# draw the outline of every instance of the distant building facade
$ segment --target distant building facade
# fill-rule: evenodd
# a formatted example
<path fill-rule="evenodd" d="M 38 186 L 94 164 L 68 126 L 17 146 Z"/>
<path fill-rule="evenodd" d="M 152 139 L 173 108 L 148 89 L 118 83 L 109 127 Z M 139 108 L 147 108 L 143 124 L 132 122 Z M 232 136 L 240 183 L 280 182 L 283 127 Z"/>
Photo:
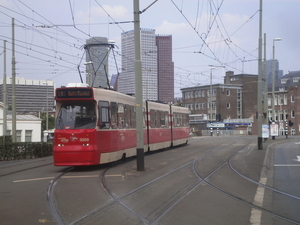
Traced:
<path fill-rule="evenodd" d="M 203 115 L 207 115 L 207 121 L 214 123 L 228 121 L 231 119 L 251 119 L 251 133 L 257 135 L 258 116 L 262 117 L 263 124 L 268 124 L 274 121 L 278 125 L 279 135 L 285 135 L 285 131 L 287 131 L 289 135 L 300 135 L 300 71 L 292 71 L 275 81 L 274 105 L 275 113 L 275 118 L 272 118 L 272 87 L 269 85 L 267 104 L 267 113 L 263 110 L 261 111 L 265 114 L 259 115 L 257 113 L 257 104 L 258 94 L 257 88 L 258 76 L 256 75 L 242 74 L 236 75 L 231 71 L 227 71 L 224 80 L 224 84 L 213 84 L 211 88 L 210 85 L 190 87 L 181 89 L 182 93 L 183 105 L 189 108 L 192 114 Z M 212 95 L 210 95 L 210 88 L 212 91 Z M 262 97 L 262 104 L 264 101 Z"/>
<path fill-rule="evenodd" d="M 254 112 L 253 107 L 257 101 L 257 75 L 250 75 L 244 74 L 236 75 L 231 71 L 227 71 L 224 80 L 224 84 L 218 84 L 190 87 L 181 89 L 182 93 L 183 105 L 191 110 L 191 114 L 207 114 L 209 121 L 221 121 L 224 119 L 248 118 L 253 117 Z"/>
<path fill-rule="evenodd" d="M 279 133 L 284 136 L 284 132 L 287 128 L 289 135 L 300 135 L 300 71 L 292 71 L 287 74 L 279 79 L 275 83 L 275 88 L 274 105 L 275 113 L 274 111 L 275 116 L 274 120 L 279 126 Z M 268 106 L 269 110 L 268 117 L 270 121 L 273 120 L 272 115 L 272 107 L 271 109 L 272 101 L 272 91 L 270 86 L 268 93 Z"/>
<path fill-rule="evenodd" d="M 50 80 L 32 80 L 16 77 L 16 109 L 17 113 L 21 113 L 36 112 L 41 112 L 52 111 L 54 106 L 54 88 L 55 90 L 54 82 Z M 6 80 L 7 100 L 8 108 L 12 107 L 12 78 L 8 77 Z M 0 101 L 3 102 L 3 79 L 0 79 Z"/>

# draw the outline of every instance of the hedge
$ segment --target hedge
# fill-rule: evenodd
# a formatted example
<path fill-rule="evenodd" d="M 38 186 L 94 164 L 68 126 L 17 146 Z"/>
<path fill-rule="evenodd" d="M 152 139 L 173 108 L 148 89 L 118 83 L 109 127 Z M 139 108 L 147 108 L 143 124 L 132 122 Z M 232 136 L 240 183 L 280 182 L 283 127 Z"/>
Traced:
<path fill-rule="evenodd" d="M 4 142 L 0 143 L 0 161 L 18 160 L 23 159 L 30 159 L 44 157 L 52 155 L 53 149 L 53 143 L 41 142 L 16 142 L 14 143 L 10 142 L 2 143 Z"/>

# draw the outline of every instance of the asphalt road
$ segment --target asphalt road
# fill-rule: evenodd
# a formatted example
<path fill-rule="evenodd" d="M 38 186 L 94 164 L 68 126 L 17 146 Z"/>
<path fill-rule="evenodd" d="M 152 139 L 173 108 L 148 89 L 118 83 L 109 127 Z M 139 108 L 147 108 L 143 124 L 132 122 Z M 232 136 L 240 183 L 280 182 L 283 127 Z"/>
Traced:
<path fill-rule="evenodd" d="M 300 178 L 297 157 L 300 153 L 297 137 L 286 139 L 268 140 L 264 145 L 264 150 L 256 150 L 257 137 L 216 137 L 198 138 L 191 140 L 188 145 L 145 155 L 145 171 L 140 172 L 136 170 L 136 159 L 130 159 L 125 162 L 116 164 L 112 167 L 105 165 L 75 168 L 69 167 L 54 167 L 51 157 L 35 160 L 12 162 L 0 162 L 0 224 L 131 224 L 253 224 L 300 224 L 299 212 L 300 200 L 299 186 Z"/>

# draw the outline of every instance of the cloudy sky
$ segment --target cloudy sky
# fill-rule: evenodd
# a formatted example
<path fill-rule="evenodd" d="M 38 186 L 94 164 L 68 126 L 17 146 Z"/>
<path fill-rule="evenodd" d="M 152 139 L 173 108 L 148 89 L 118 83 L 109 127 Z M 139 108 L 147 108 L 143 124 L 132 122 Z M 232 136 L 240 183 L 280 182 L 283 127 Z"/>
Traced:
<path fill-rule="evenodd" d="M 1 79 L 3 75 L 3 42 L 7 39 L 7 74 L 11 77 L 12 17 L 15 21 L 15 43 L 17 76 L 29 79 L 49 79 L 54 81 L 58 87 L 71 82 L 81 82 L 77 70 L 78 64 L 85 79 L 84 52 L 83 46 L 86 39 L 95 36 L 107 37 L 115 42 L 116 63 L 111 53 L 109 69 L 111 74 L 121 69 L 121 60 L 123 56 L 121 50 L 121 33 L 126 31 L 133 30 L 133 0 L 0 0 L 0 53 Z M 175 96 L 181 96 L 180 88 L 192 86 L 209 84 L 210 69 L 209 65 L 225 66 L 225 69 L 217 68 L 213 70 L 213 83 L 222 83 L 225 71 L 231 70 L 237 74 L 242 73 L 257 74 L 259 15 L 259 0 L 157 0 L 140 0 L 140 10 L 145 9 L 154 2 L 152 6 L 140 15 L 142 28 L 156 29 L 156 34 L 171 34 L 173 38 L 173 60 L 175 64 Z M 300 70 L 300 49 L 299 38 L 300 34 L 299 17 L 300 0 L 263 0 L 263 33 L 266 33 L 266 59 L 272 59 L 272 52 L 273 38 L 283 38 L 275 43 L 276 48 L 275 58 L 279 60 L 280 67 L 284 72 Z"/>

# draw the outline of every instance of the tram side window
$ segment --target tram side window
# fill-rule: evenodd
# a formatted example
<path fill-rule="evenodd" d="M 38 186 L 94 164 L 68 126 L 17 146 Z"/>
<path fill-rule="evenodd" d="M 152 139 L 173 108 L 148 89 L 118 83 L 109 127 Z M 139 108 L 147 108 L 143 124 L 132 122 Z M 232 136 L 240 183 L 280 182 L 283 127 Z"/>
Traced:
<path fill-rule="evenodd" d="M 113 129 L 117 129 L 118 127 L 118 104 L 115 102 L 111 102 L 111 127 Z"/>
<path fill-rule="evenodd" d="M 124 128 L 124 105 L 120 103 L 118 105 L 118 128 Z"/>
<path fill-rule="evenodd" d="M 182 114 L 178 113 L 175 113 L 175 126 L 178 127 L 182 126 Z"/>
<path fill-rule="evenodd" d="M 136 110 L 135 106 L 130 106 L 131 110 L 131 126 L 132 128 L 136 128 L 136 112 L 135 108 Z"/>
<path fill-rule="evenodd" d="M 188 127 L 189 127 L 189 114 L 183 114 L 183 126 Z"/>
<path fill-rule="evenodd" d="M 105 101 L 99 101 L 98 105 L 99 109 L 99 124 L 100 128 L 106 128 L 106 129 L 110 128 L 109 113 L 109 103 Z"/>
<path fill-rule="evenodd" d="M 124 108 L 124 116 L 125 124 L 125 128 L 130 128 L 131 126 L 131 112 L 130 105 L 128 105 L 126 104 Z"/>
<path fill-rule="evenodd" d="M 156 118 L 155 125 L 156 123 L 156 128 L 160 128 L 160 127 L 161 123 L 160 125 L 161 120 L 160 122 L 161 116 L 161 111 L 158 111 L 157 109 L 156 114 Z"/>
<path fill-rule="evenodd" d="M 160 127 L 164 128 L 168 128 L 168 112 L 164 111 L 163 110 L 160 114 Z"/>
<path fill-rule="evenodd" d="M 150 111 L 150 126 L 151 128 L 155 128 L 156 126 L 156 111 L 152 109 Z"/>

